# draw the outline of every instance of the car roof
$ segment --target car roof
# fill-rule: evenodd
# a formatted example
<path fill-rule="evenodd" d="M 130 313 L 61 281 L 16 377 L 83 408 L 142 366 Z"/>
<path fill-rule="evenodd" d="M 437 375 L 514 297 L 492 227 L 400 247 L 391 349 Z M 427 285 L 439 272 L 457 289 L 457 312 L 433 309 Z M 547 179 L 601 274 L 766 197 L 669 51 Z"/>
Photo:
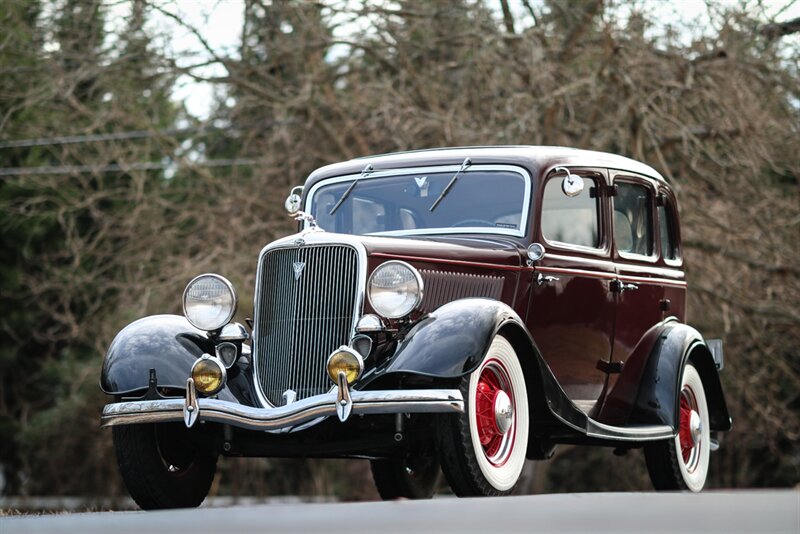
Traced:
<path fill-rule="evenodd" d="M 314 171 L 307 180 L 307 185 L 329 177 L 358 173 L 368 164 L 372 164 L 375 170 L 413 167 L 423 165 L 458 165 L 468 156 L 474 164 L 495 163 L 522 165 L 540 172 L 556 166 L 589 167 L 605 168 L 636 173 L 649 177 L 663 183 L 667 183 L 660 173 L 648 165 L 623 156 L 603 152 L 556 146 L 504 145 L 506 146 L 469 146 L 425 149 L 365 156 L 325 166 Z"/>

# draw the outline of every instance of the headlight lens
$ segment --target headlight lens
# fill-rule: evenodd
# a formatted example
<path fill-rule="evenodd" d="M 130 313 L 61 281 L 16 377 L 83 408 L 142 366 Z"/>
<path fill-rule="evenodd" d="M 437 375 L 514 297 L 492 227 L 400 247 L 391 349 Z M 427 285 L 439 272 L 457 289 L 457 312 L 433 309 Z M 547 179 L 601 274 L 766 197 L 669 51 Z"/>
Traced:
<path fill-rule="evenodd" d="M 184 291 L 183 300 L 184 314 L 191 324 L 200 329 L 210 331 L 218 330 L 230 322 L 236 312 L 237 298 L 235 291 L 231 283 L 225 278 L 215 274 L 203 274 L 191 280 Z"/>
<path fill-rule="evenodd" d="M 413 311 L 421 303 L 423 292 L 423 281 L 418 271 L 407 263 L 399 261 L 389 261 L 376 268 L 369 279 L 368 288 L 368 298 L 375 311 L 385 317 L 394 319 L 404 317 Z"/>

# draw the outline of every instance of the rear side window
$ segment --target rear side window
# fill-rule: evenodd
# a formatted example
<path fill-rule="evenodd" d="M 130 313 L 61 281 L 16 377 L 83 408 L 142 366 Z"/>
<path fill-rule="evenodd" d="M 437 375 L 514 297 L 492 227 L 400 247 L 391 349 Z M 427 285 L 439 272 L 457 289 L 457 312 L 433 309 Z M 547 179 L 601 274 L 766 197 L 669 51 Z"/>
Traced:
<path fill-rule="evenodd" d="M 673 212 L 672 208 L 668 203 L 657 207 L 658 215 L 662 257 L 666 259 L 677 259 L 678 255 L 675 236 Z"/>
<path fill-rule="evenodd" d="M 586 247 L 599 248 L 600 244 L 598 198 L 592 198 L 590 192 L 596 188 L 595 180 L 584 178 L 585 186 L 582 192 L 578 196 L 568 197 L 562 191 L 561 187 L 562 177 L 556 177 L 549 180 L 545 185 L 542 207 L 542 217 L 541 224 L 543 236 L 548 240 L 568 244 Z"/>
<path fill-rule="evenodd" d="M 613 216 L 614 230 L 614 236 L 617 248 L 621 252 L 649 256 L 653 254 L 653 219 L 651 195 L 649 188 L 643 185 L 625 182 L 617 182 L 617 193 L 613 200 L 614 208 Z"/>

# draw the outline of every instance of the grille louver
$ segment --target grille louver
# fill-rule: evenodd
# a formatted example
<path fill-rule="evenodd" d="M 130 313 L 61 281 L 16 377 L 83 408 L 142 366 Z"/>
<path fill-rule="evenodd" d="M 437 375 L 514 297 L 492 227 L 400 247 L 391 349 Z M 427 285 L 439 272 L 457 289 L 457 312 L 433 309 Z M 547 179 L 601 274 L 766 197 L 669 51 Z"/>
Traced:
<path fill-rule="evenodd" d="M 455 300 L 471 297 L 483 297 L 501 300 L 503 285 L 503 278 L 498 276 L 478 275 L 453 272 L 426 270 L 421 270 L 420 273 L 424 281 L 425 293 L 422 304 L 423 312 L 427 313 L 435 311 L 439 307 Z"/>

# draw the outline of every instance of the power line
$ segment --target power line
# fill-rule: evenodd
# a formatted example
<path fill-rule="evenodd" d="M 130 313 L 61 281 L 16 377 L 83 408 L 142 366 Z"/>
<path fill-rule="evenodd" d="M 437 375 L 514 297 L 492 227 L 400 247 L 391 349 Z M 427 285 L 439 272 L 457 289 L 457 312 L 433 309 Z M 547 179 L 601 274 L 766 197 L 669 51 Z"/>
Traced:
<path fill-rule="evenodd" d="M 45 166 L 0 168 L 0 177 L 39 175 L 55 175 L 72 174 L 125 172 L 134 171 L 162 170 L 170 168 L 179 169 L 226 167 L 243 166 L 253 166 L 267 164 L 267 160 L 248 158 L 240 158 L 236 159 L 214 159 L 196 163 L 168 163 L 146 162 L 121 163 L 98 165 Z"/>
<path fill-rule="evenodd" d="M 59 145 L 92 142 L 137 139 L 156 137 L 172 137 L 187 134 L 203 134 L 229 130 L 230 126 L 223 128 L 218 127 L 200 126 L 202 127 L 178 128 L 159 130 L 145 130 L 116 132 L 100 134 L 92 134 L 65 136 L 45 138 L 38 138 L 4 141 L 0 141 L 0 149 Z"/>
<path fill-rule="evenodd" d="M 86 134 L 40 138 L 36 138 L 0 141 L 0 149 L 33 147 L 108 141 L 138 139 L 157 137 L 172 137 L 189 134 L 202 135 L 212 133 L 229 131 L 235 129 L 230 126 L 221 127 L 213 126 L 199 126 L 197 127 L 175 128 L 160 130 L 140 130 L 92 134 Z M 296 119 L 276 120 L 259 121 L 259 125 L 265 128 L 270 127 L 296 123 Z"/>

